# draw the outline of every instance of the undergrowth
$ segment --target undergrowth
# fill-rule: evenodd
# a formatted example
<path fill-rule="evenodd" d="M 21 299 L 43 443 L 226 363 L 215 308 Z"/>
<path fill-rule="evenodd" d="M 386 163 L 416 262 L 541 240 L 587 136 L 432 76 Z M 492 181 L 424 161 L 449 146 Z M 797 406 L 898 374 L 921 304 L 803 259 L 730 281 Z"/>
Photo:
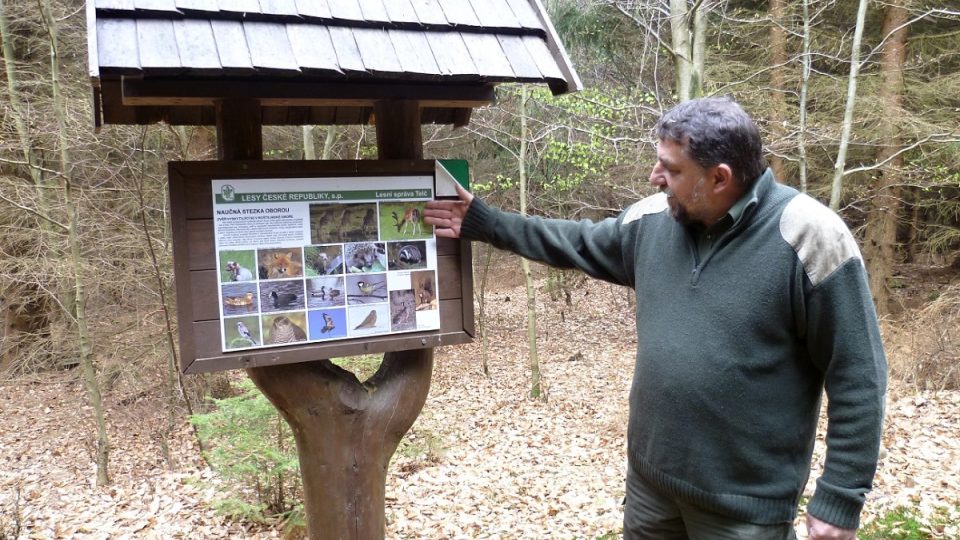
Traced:
<path fill-rule="evenodd" d="M 294 528 L 302 523 L 302 490 L 296 446 L 289 428 L 272 405 L 248 379 L 239 383 L 240 395 L 221 399 L 211 398 L 213 411 L 194 415 L 191 419 L 206 447 L 205 457 L 229 487 L 213 505 L 217 511 L 232 518 L 259 522 L 280 521 Z"/>
<path fill-rule="evenodd" d="M 859 531 L 858 538 L 862 540 L 914 540 L 955 539 L 960 538 L 960 506 L 952 510 L 940 509 L 928 517 L 915 508 L 899 508 L 866 525 Z"/>
<path fill-rule="evenodd" d="M 305 517 L 302 503 L 303 495 L 296 444 L 289 427 L 266 397 L 248 380 L 241 380 L 233 391 L 223 392 L 227 397 L 209 399 L 210 411 L 191 417 L 206 448 L 205 456 L 227 487 L 213 505 L 218 512 L 233 519 L 282 525 L 285 538 L 298 538 L 305 534 Z M 444 450 L 441 438 L 427 430 L 411 430 L 402 439 L 394 457 L 401 456 L 407 460 L 401 469 L 415 470 L 440 459 Z M 379 354 L 333 359 L 334 363 L 352 372 L 362 381 L 376 372 L 381 362 Z"/>
<path fill-rule="evenodd" d="M 890 368 L 892 376 L 920 391 L 960 390 L 960 363 L 956 362 L 960 355 L 960 284 L 954 284 L 943 289 L 938 296 L 916 312 L 899 328 L 890 328 L 890 333 L 896 336 L 892 341 L 896 343 L 897 355 L 891 355 Z"/>

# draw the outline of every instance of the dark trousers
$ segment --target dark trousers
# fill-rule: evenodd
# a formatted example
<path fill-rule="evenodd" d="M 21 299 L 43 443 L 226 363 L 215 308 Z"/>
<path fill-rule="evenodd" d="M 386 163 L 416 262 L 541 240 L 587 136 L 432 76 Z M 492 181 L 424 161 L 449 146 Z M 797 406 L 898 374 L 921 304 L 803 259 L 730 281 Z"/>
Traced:
<path fill-rule="evenodd" d="M 761 525 L 745 522 L 703 510 L 664 494 L 641 478 L 628 466 L 623 536 L 625 540 L 796 540 L 792 523 L 783 523 L 771 525 Z"/>

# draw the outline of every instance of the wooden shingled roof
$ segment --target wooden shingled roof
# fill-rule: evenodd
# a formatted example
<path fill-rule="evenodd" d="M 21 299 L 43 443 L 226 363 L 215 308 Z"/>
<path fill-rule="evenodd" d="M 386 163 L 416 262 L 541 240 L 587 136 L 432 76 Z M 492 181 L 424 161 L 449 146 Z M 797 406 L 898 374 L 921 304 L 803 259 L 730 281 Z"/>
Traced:
<path fill-rule="evenodd" d="M 171 124 L 194 125 L 215 124 L 214 100 L 233 97 L 256 98 L 261 102 L 263 125 L 367 124 L 375 100 L 412 99 L 420 101 L 422 122 L 466 124 L 472 108 L 492 101 L 496 82 L 546 83 L 555 95 L 581 89 L 581 84 L 539 0 L 87 0 L 90 73 L 94 87 L 95 123 L 142 124 L 163 121 Z"/>

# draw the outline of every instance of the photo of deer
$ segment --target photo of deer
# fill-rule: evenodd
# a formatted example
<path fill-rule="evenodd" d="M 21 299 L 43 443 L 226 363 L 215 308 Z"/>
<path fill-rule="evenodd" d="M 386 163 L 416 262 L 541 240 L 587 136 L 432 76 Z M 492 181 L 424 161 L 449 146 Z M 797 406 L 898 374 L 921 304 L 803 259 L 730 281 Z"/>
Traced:
<path fill-rule="evenodd" d="M 433 237 L 433 228 L 423 222 L 423 212 L 426 202 L 419 201 L 415 202 L 380 203 L 380 236 L 382 240 L 428 239 Z"/>
<path fill-rule="evenodd" d="M 310 204 L 310 221 L 311 243 L 315 244 L 343 242 L 377 241 L 379 225 L 378 221 L 377 204 L 373 203 L 341 204 L 337 203 Z"/>

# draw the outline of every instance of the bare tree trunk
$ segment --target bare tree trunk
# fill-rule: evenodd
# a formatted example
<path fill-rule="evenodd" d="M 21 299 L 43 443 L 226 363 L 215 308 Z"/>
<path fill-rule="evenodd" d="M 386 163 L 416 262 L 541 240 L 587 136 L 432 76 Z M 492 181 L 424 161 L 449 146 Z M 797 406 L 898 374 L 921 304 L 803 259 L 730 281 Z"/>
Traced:
<path fill-rule="evenodd" d="M 106 428 L 105 415 L 94 356 L 92 338 L 87 324 L 86 299 L 83 271 L 83 259 L 79 235 L 79 205 L 74 196 L 74 165 L 69 154 L 70 144 L 66 123 L 66 108 L 59 68 L 61 62 L 57 22 L 52 12 L 49 0 L 43 0 L 41 6 L 42 16 L 49 37 L 52 93 L 58 129 L 58 144 L 60 148 L 60 165 L 68 223 L 67 246 L 74 285 L 71 310 L 77 327 L 81 375 L 94 416 L 97 432 L 96 441 L 97 485 L 103 486 L 109 483 L 108 465 L 109 461 L 109 442 Z"/>
<path fill-rule="evenodd" d="M 869 213 L 864 254 L 869 270 L 871 288 L 878 313 L 882 315 L 890 313 L 890 297 L 888 281 L 893 272 L 898 221 L 902 210 L 901 191 L 898 186 L 901 182 L 900 170 L 903 155 L 898 153 L 903 144 L 897 119 L 901 118 L 904 85 L 902 68 L 905 59 L 908 28 L 905 23 L 908 17 L 903 0 L 891 0 L 886 9 L 882 34 L 889 37 L 883 45 L 881 68 L 883 83 L 880 89 L 880 97 L 883 110 L 881 125 L 883 140 L 876 157 L 878 163 L 885 163 L 876 180 L 876 190 Z"/>
<path fill-rule="evenodd" d="M 331 159 L 331 156 L 333 145 L 336 139 L 337 127 L 336 125 L 328 125 L 327 128 L 324 145 L 321 158 L 325 160 Z"/>
<path fill-rule="evenodd" d="M 674 60 L 676 92 L 679 100 L 684 101 L 699 97 L 703 94 L 703 78 L 705 62 L 705 53 L 706 19 L 707 9 L 703 1 L 697 0 L 693 6 L 689 7 L 686 0 L 670 0 L 670 12 L 671 42 Z"/>
<path fill-rule="evenodd" d="M 525 279 L 527 307 L 527 331 L 528 355 L 531 371 L 531 387 L 530 394 L 533 398 L 542 399 L 541 376 L 537 344 L 537 322 L 536 299 L 534 281 L 529 262 L 526 258 L 521 258 L 522 273 Z M 521 98 L 519 110 L 521 123 L 520 132 L 520 148 L 518 156 L 518 161 L 520 196 L 520 214 L 526 215 L 528 198 L 527 189 L 526 160 L 528 131 L 527 124 L 526 106 L 528 91 L 526 86 L 521 86 Z"/>
<path fill-rule="evenodd" d="M 303 159 L 308 160 L 316 160 L 316 153 L 313 135 L 313 126 L 306 126 L 302 126 L 303 155 Z"/>
<path fill-rule="evenodd" d="M 802 5 L 803 32 L 802 61 L 802 66 L 799 105 L 798 152 L 800 187 L 801 192 L 807 192 L 807 154 L 806 150 L 807 110 L 807 105 L 810 75 L 811 71 L 811 29 L 809 7 L 809 0 L 803 0 Z"/>
<path fill-rule="evenodd" d="M 387 354 L 378 371 L 362 385 L 353 374 L 326 360 L 247 370 L 252 379 L 282 414 L 292 429 L 297 445 L 302 476 L 309 537 L 313 540 L 348 539 L 362 540 L 385 538 L 385 483 L 389 461 L 403 436 L 412 425 L 422 408 L 428 393 L 432 366 L 432 349 Z"/>
<path fill-rule="evenodd" d="M 787 111 L 785 95 L 786 91 L 786 69 L 785 65 L 787 61 L 786 40 L 786 33 L 783 27 L 784 19 L 784 0 L 769 0 L 769 12 L 771 20 L 769 34 L 772 70 L 770 75 L 772 107 L 771 130 L 772 139 L 768 144 L 774 148 L 778 148 L 785 132 L 784 125 L 787 119 Z M 784 181 L 786 177 L 784 167 L 784 160 L 774 151 L 771 156 L 770 165 L 776 178 Z"/>
<path fill-rule="evenodd" d="M 475 295 L 477 303 L 477 327 L 481 350 L 481 363 L 484 376 L 489 377 L 489 343 L 487 339 L 486 296 L 486 289 L 487 281 L 490 271 L 492 257 L 494 248 L 492 246 L 479 244 L 482 248 L 484 252 L 483 261 L 478 272 L 477 266 L 473 268 L 475 279 L 479 286 L 475 289 Z M 480 278 L 476 280 L 476 275 L 479 272 Z"/>
<path fill-rule="evenodd" d="M 852 129 L 853 115 L 855 107 L 858 75 L 860 67 L 860 49 L 867 8 L 868 0 L 859 0 L 859 4 L 851 52 L 850 66 L 846 104 L 837 157 L 834 167 L 831 195 L 829 205 L 835 211 L 839 210 L 842 188 L 842 182 L 844 173 L 846 154 Z"/>

